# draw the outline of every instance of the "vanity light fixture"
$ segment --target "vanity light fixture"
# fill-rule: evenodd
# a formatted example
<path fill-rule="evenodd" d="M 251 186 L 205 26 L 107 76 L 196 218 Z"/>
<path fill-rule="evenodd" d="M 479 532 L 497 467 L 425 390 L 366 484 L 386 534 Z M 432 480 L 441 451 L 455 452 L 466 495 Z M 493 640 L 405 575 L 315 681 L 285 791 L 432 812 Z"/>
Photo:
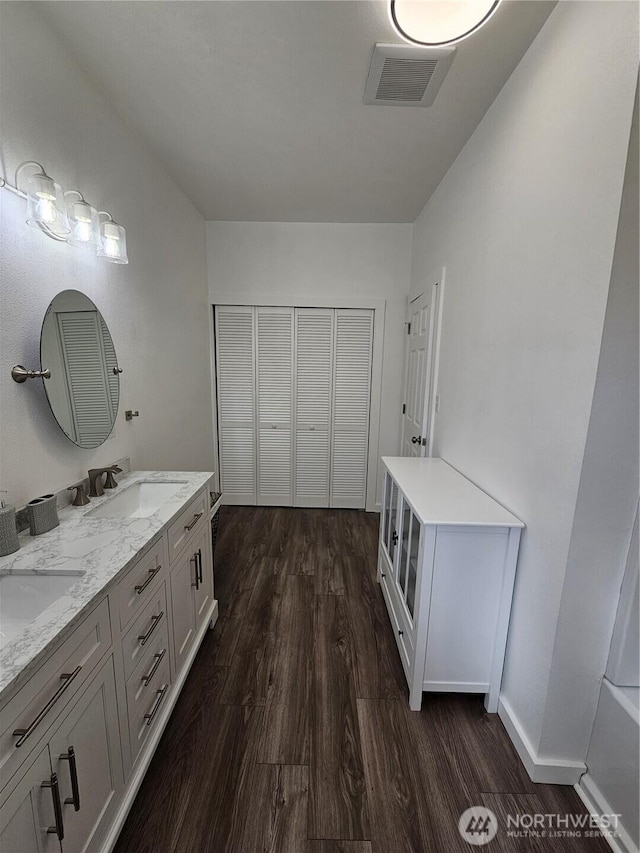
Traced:
<path fill-rule="evenodd" d="M 21 164 L 16 171 L 16 188 L 19 188 L 19 179 L 23 172 L 34 167 L 38 170 L 26 178 L 27 224 L 45 231 L 49 229 L 57 231 L 61 236 L 70 232 L 68 224 L 62 187 L 47 175 L 43 167 L 35 161 L 28 161 Z"/>
<path fill-rule="evenodd" d="M 110 214 L 104 211 L 97 212 L 78 190 L 63 191 L 59 184 L 47 175 L 42 165 L 34 161 L 27 161 L 19 165 L 15 174 L 15 185 L 9 184 L 4 177 L 0 177 L 0 186 L 27 200 L 27 224 L 38 228 L 54 240 L 68 243 L 73 246 L 93 248 L 98 256 L 113 263 L 128 264 L 125 228 L 114 222 Z M 35 171 L 25 179 L 23 172 L 35 167 Z"/>
<path fill-rule="evenodd" d="M 478 31 L 493 16 L 502 0 L 390 0 L 389 11 L 392 25 L 401 38 L 413 44 L 429 47 L 440 47 L 457 43 Z"/>
<path fill-rule="evenodd" d="M 67 204 L 67 214 L 71 232 L 66 241 L 71 245 L 83 248 L 92 248 L 97 251 L 99 237 L 98 233 L 99 223 L 97 211 L 87 202 L 79 191 L 71 190 L 64 193 Z"/>
<path fill-rule="evenodd" d="M 110 215 L 104 211 L 100 211 L 97 217 L 106 216 L 106 220 L 101 220 L 99 224 L 99 241 L 97 255 L 102 258 L 110 262 L 120 264 L 127 264 L 128 260 L 126 246 L 126 233 L 125 229 L 114 221 Z"/>

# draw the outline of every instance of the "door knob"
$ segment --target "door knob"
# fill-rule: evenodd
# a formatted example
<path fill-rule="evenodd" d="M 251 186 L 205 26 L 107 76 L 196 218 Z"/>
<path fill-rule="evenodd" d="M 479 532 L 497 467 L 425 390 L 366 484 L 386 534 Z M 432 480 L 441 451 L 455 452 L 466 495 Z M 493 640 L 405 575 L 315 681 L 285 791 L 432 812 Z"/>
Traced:
<path fill-rule="evenodd" d="M 411 442 L 414 444 L 419 444 L 421 440 L 419 436 L 414 436 L 411 438 Z"/>

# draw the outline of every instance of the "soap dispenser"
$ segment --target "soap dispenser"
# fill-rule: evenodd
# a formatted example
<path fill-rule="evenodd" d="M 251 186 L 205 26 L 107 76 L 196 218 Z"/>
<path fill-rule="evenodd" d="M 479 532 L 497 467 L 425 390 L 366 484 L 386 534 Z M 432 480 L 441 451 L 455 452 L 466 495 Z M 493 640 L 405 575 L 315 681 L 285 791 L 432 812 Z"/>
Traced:
<path fill-rule="evenodd" d="M 0 557 L 9 555 L 20 549 L 16 523 L 15 507 L 6 505 L 4 499 L 0 499 Z"/>

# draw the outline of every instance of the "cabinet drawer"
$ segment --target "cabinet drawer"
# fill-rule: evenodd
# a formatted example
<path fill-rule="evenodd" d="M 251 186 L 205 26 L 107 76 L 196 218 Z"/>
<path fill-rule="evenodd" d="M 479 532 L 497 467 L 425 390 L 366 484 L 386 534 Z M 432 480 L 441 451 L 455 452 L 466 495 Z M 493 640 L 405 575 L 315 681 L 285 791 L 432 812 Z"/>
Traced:
<path fill-rule="evenodd" d="M 170 690 L 170 677 L 169 656 L 168 651 L 160 662 L 151 679 L 146 684 L 142 679 L 132 678 L 127 685 L 127 707 L 129 726 L 129 734 L 132 762 L 136 760 L 149 734 L 152 730 L 157 719 L 161 714 Z M 150 661 L 148 671 L 151 671 L 152 663 Z"/>
<path fill-rule="evenodd" d="M 74 630 L 51 657 L 7 703 L 0 712 L 1 721 L 0 742 L 0 775 L 4 783 L 9 781 L 15 772 L 86 680 L 111 646 L 111 637 L 108 602 L 105 598 Z M 14 735 L 15 730 L 23 731 L 21 735 Z"/>
<path fill-rule="evenodd" d="M 167 610 L 165 584 L 163 583 L 144 610 L 134 622 L 122 641 L 122 646 L 125 681 L 127 681 L 141 661 L 145 658 L 151 643 L 155 644 L 156 637 L 167 624 Z"/>
<path fill-rule="evenodd" d="M 137 666 L 127 681 L 127 691 L 133 683 L 135 691 L 141 685 L 149 682 L 164 659 L 169 657 L 169 623 L 164 619 L 144 648 L 144 652 Z"/>
<path fill-rule="evenodd" d="M 163 565 L 165 561 L 164 556 L 163 540 L 161 537 L 140 560 L 136 562 L 119 582 L 117 588 L 117 597 L 121 630 L 125 628 L 136 614 L 140 613 L 154 595 L 164 577 Z"/>
<path fill-rule="evenodd" d="M 199 533 L 206 524 L 208 509 L 207 492 L 201 491 L 187 506 L 184 510 L 168 529 L 169 560 L 171 564 L 178 557 L 191 537 Z"/>

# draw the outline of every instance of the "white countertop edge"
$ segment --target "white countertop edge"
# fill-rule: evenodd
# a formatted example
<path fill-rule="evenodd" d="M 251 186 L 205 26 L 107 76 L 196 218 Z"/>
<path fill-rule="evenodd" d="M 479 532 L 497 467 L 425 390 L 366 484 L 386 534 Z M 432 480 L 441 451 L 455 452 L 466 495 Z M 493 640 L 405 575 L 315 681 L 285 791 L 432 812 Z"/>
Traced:
<path fill-rule="evenodd" d="M 508 510 L 443 459 L 436 457 L 385 457 L 380 459 L 398 484 L 421 524 L 438 526 L 495 527 L 524 528 L 525 524 Z M 434 504 L 444 504 L 444 511 Z"/>

